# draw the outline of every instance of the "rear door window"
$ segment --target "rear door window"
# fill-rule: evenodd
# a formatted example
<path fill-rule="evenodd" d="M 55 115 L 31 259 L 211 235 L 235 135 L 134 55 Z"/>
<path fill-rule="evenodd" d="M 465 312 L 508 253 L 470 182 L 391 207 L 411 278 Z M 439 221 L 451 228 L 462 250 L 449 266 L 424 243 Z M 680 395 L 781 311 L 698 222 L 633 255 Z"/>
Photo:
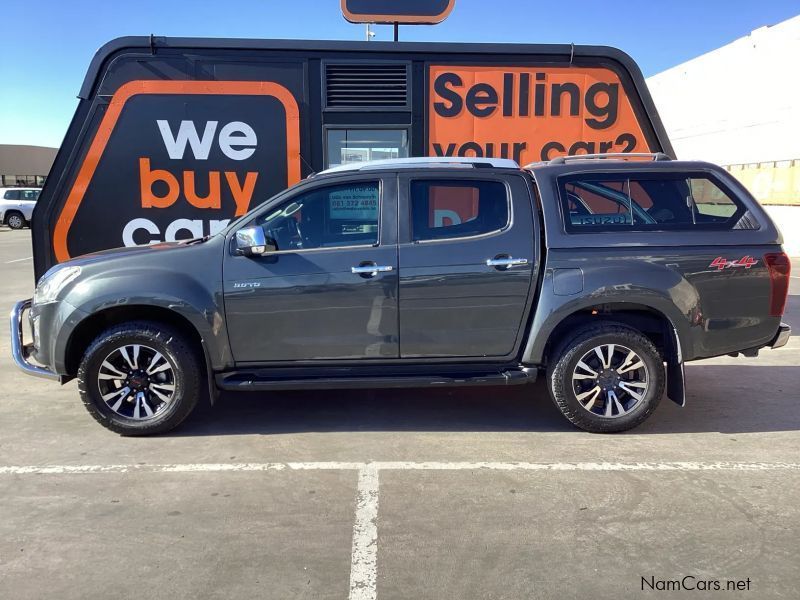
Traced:
<path fill-rule="evenodd" d="M 416 242 L 432 241 L 477 236 L 501 230 L 507 226 L 510 217 L 508 193 L 504 183 L 497 181 L 453 180 L 416 180 L 411 182 L 410 191 L 411 203 L 412 240 Z"/>
<path fill-rule="evenodd" d="M 19 192 L 21 200 L 28 201 L 35 201 L 38 199 L 40 191 L 38 190 L 21 190 Z"/>
<path fill-rule="evenodd" d="M 708 174 L 700 173 L 688 176 L 671 173 L 639 173 L 628 176 L 613 174 L 582 174 L 560 178 L 560 192 L 567 232 L 618 231 L 731 229 L 735 227 L 746 211 L 741 202 Z"/>

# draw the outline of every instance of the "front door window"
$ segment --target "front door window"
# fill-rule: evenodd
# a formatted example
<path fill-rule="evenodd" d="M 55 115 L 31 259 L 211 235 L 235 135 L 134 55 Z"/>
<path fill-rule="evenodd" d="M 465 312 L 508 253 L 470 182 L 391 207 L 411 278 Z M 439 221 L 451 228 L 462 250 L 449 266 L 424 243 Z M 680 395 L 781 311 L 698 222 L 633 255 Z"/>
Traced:
<path fill-rule="evenodd" d="M 360 183 L 319 188 L 266 212 L 256 220 L 256 224 L 263 227 L 266 235 L 278 251 L 306 250 L 361 245 L 374 245 L 378 243 L 380 189 L 378 182 L 358 182 Z"/>

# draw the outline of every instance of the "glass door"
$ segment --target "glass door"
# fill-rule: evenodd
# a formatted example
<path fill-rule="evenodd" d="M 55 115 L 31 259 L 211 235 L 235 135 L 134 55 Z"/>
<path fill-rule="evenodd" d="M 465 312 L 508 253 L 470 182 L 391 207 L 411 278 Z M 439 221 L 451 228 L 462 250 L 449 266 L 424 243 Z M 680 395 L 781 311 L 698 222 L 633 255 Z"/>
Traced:
<path fill-rule="evenodd" d="M 326 168 L 334 167 L 338 165 L 385 159 L 404 158 L 409 156 L 409 141 L 408 128 L 382 129 L 350 128 L 327 128 L 326 133 Z"/>

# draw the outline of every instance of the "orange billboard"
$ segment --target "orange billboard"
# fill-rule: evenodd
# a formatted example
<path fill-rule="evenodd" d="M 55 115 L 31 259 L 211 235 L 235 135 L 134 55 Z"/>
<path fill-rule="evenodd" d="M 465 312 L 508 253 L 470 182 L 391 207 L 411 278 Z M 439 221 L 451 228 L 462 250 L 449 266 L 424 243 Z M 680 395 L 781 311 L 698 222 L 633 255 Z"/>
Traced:
<path fill-rule="evenodd" d="M 565 155 L 623 152 L 645 152 L 658 150 L 649 146 L 630 101 L 617 74 L 610 69 L 586 67 L 544 67 L 443 65 L 429 67 L 428 120 L 428 153 L 432 156 L 451 156 L 512 158 L 522 165 Z"/>

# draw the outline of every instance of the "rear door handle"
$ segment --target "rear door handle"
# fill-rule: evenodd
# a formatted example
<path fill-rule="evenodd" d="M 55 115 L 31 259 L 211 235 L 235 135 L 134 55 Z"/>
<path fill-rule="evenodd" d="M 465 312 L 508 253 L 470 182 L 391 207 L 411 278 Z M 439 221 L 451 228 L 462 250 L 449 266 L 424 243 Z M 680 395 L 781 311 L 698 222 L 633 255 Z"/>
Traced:
<path fill-rule="evenodd" d="M 486 265 L 493 267 L 505 267 L 509 268 L 515 266 L 525 265 L 528 264 L 528 259 L 524 258 L 502 257 L 504 258 L 497 257 L 495 258 L 486 260 Z"/>

